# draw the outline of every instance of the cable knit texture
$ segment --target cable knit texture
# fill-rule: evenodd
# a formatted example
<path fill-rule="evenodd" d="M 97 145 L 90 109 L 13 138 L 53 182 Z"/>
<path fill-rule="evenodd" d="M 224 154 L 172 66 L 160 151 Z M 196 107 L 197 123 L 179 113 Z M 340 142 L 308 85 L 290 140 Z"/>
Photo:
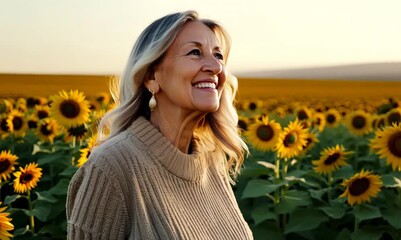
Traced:
<path fill-rule="evenodd" d="M 192 154 L 182 153 L 165 138 L 151 123 L 141 116 L 126 130 L 93 150 L 87 163 L 77 171 L 70 183 L 68 192 L 67 203 L 68 239 L 184 239 L 193 240 L 197 239 L 240 240 L 252 239 L 252 234 L 239 209 L 228 180 L 213 159 L 213 154 L 202 154 L 194 143 Z"/>

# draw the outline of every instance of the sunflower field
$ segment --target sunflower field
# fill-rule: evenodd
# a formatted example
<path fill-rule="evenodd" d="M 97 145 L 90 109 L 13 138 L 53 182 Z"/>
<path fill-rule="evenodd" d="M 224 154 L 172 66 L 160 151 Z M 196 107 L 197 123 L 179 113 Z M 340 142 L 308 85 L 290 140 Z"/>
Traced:
<path fill-rule="evenodd" d="M 237 103 L 239 117 L 238 126 L 251 151 L 244 163 L 244 167 L 233 188 L 243 215 L 253 231 L 255 239 L 317 239 L 333 240 L 356 239 L 401 239 L 401 173 L 401 102 L 394 96 L 359 98 L 338 98 L 274 96 L 243 94 Z M 0 98 L 0 239 L 66 239 L 65 201 L 69 181 L 77 169 L 84 164 L 96 143 L 96 127 L 103 114 L 114 107 L 109 95 L 101 92 L 89 97 L 79 90 L 62 90 L 45 97 L 16 97 Z"/>
<path fill-rule="evenodd" d="M 401 239 L 401 164 L 401 102 L 391 98 L 378 99 L 374 101 L 367 101 L 363 99 L 343 100 L 339 98 L 327 99 L 309 97 L 305 99 L 246 99 L 238 103 L 239 115 L 239 125 L 250 149 L 250 154 L 234 189 L 241 209 L 254 233 L 255 239 L 315 239 L 338 240 L 351 239 L 356 240 L 367 239 Z"/>

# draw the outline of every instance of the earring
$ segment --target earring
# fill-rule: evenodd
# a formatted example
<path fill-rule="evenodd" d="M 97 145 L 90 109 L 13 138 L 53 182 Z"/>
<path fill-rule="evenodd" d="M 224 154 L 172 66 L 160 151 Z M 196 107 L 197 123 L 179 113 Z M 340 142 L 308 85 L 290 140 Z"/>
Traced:
<path fill-rule="evenodd" d="M 149 89 L 149 90 L 152 94 L 152 96 L 149 101 L 149 107 L 152 112 L 155 108 L 157 104 L 154 94 L 154 91 L 153 91 Z"/>

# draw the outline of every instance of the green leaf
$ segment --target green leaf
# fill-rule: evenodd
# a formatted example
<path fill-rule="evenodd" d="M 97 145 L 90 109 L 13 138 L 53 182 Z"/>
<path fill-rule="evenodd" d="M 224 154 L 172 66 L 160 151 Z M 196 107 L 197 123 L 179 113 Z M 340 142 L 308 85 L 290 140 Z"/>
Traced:
<path fill-rule="evenodd" d="M 298 209 L 291 213 L 290 215 L 288 224 L 287 224 L 284 232 L 287 234 L 289 233 L 296 232 L 306 231 L 315 229 L 323 222 L 327 221 L 328 219 L 329 218 L 320 211 L 316 209 Z"/>
<path fill-rule="evenodd" d="M 308 172 L 303 170 L 301 170 L 295 169 L 297 170 L 292 170 L 287 173 L 287 176 L 291 176 L 297 178 L 301 178 L 305 176 Z"/>
<path fill-rule="evenodd" d="M 335 240 L 351 240 L 351 233 L 348 229 L 344 228 L 345 229 L 342 229 L 340 233 L 337 236 Z"/>
<path fill-rule="evenodd" d="M 309 190 L 311 197 L 318 200 L 322 200 L 323 195 L 327 193 L 327 192 L 331 190 L 331 188 L 325 188 L 317 190 L 309 189 Z"/>
<path fill-rule="evenodd" d="M 319 209 L 321 210 L 327 215 L 331 218 L 334 219 L 338 219 L 342 218 L 345 214 L 345 210 L 344 208 L 326 207 L 321 207 L 317 209 Z"/>
<path fill-rule="evenodd" d="M 261 165 L 269 169 L 270 169 L 274 170 L 276 167 L 274 164 L 264 161 L 257 161 L 257 164 Z"/>
<path fill-rule="evenodd" d="M 48 154 L 40 154 L 40 156 L 38 159 L 38 165 L 42 165 L 50 163 L 57 161 L 62 162 L 66 160 L 67 158 L 64 152 L 63 151 L 59 151 L 57 152 L 56 152 Z"/>
<path fill-rule="evenodd" d="M 36 201 L 34 205 L 32 211 L 26 210 L 27 211 L 23 211 L 29 216 L 33 216 L 37 217 L 40 221 L 45 222 L 48 220 L 48 217 L 51 212 L 51 208 L 49 207 L 49 203 L 42 201 Z"/>
<path fill-rule="evenodd" d="M 12 203 L 16 200 L 24 196 L 20 195 L 9 195 L 7 196 L 6 196 L 3 202 L 4 205 L 8 205 Z"/>
<path fill-rule="evenodd" d="M 252 210 L 251 215 L 255 223 L 255 225 L 257 225 L 266 220 L 269 220 L 276 219 L 276 216 L 274 212 L 269 209 L 269 207 L 265 205 L 262 205 Z"/>
<path fill-rule="evenodd" d="M 55 186 L 48 191 L 49 194 L 56 195 L 66 195 L 67 193 L 69 182 L 69 180 L 65 179 L 61 179 Z"/>
<path fill-rule="evenodd" d="M 359 205 L 355 206 L 353 212 L 355 216 L 359 221 L 371 219 L 378 218 L 382 216 L 378 208 L 370 205 L 362 204 L 363 205 Z"/>
<path fill-rule="evenodd" d="M 401 188 L 401 179 L 399 178 L 398 178 L 392 174 L 384 174 L 386 175 L 382 175 L 381 178 L 384 187 L 397 188 Z"/>
<path fill-rule="evenodd" d="M 382 215 L 383 219 L 384 219 L 392 226 L 396 229 L 401 229 L 401 223 L 400 219 L 401 213 L 401 209 L 397 208 L 391 208 L 393 209 L 389 209 L 382 211 Z"/>
<path fill-rule="evenodd" d="M 57 202 L 57 199 L 52 195 L 48 192 L 46 191 L 42 192 L 35 192 L 38 198 L 36 199 L 39 200 L 48 202 L 53 203 Z"/>
<path fill-rule="evenodd" d="M 277 204 L 277 209 L 278 213 L 282 214 L 289 213 L 293 211 L 300 206 L 306 206 L 311 204 L 312 203 L 308 193 L 301 191 L 296 190 L 292 190 L 287 192 L 286 195 L 282 196 L 278 205 Z"/>
<path fill-rule="evenodd" d="M 282 182 L 277 184 L 275 184 L 269 181 L 260 179 L 253 179 L 248 182 L 248 183 L 244 190 L 242 195 L 242 199 L 249 198 L 254 198 L 264 196 L 274 191 L 278 188 L 286 184 L 286 182 Z"/>
<path fill-rule="evenodd" d="M 368 228 L 364 228 L 366 229 L 358 229 L 354 232 L 351 234 L 352 240 L 380 240 L 384 232 L 384 230 Z"/>
<path fill-rule="evenodd" d="M 13 233 L 14 237 L 20 236 L 26 234 L 28 231 L 29 233 L 29 224 L 28 226 L 27 224 L 25 228 L 20 228 L 16 229 Z"/>
<path fill-rule="evenodd" d="M 60 174 L 59 172 L 59 176 L 64 176 L 69 177 L 73 176 L 78 169 L 77 167 L 70 165 L 68 165 L 68 167 L 64 169 Z"/>
<path fill-rule="evenodd" d="M 354 175 L 354 170 L 351 165 L 347 165 L 343 167 L 342 167 L 333 173 L 333 177 L 335 180 L 342 179 L 347 179 Z"/>

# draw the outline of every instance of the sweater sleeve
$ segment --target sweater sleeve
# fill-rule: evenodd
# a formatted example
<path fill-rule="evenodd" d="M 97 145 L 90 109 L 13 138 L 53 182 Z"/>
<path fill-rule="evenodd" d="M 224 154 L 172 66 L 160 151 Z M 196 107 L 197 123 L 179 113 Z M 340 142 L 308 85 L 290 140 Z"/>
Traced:
<path fill-rule="evenodd" d="M 72 179 L 69 186 L 67 198 L 67 221 L 68 225 L 67 232 L 67 239 L 81 240 L 82 239 L 88 240 L 93 239 L 124 239 L 129 233 L 125 232 L 128 226 L 128 216 L 121 190 L 113 179 L 95 166 L 90 165 L 82 167 L 78 170 Z"/>

